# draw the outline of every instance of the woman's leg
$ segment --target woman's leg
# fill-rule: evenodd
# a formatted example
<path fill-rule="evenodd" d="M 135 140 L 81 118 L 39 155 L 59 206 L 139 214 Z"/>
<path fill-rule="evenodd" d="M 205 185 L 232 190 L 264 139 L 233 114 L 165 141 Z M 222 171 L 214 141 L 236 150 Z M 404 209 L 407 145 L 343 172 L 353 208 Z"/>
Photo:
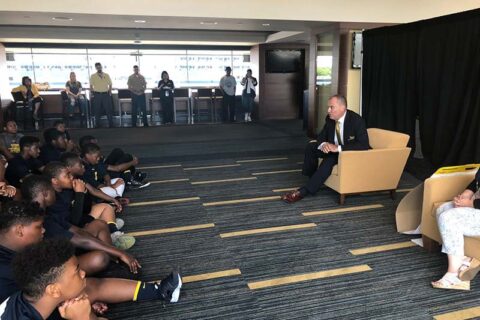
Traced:
<path fill-rule="evenodd" d="M 442 247 L 442 252 L 446 253 L 448 257 L 448 268 L 446 276 L 450 273 L 450 277 L 454 275 L 458 280 L 458 272 L 464 261 L 464 236 L 480 236 L 480 211 L 473 208 L 463 208 L 465 207 L 447 209 L 440 207 L 437 213 L 437 221 L 443 244 Z M 439 281 L 434 282 L 438 283 Z"/>

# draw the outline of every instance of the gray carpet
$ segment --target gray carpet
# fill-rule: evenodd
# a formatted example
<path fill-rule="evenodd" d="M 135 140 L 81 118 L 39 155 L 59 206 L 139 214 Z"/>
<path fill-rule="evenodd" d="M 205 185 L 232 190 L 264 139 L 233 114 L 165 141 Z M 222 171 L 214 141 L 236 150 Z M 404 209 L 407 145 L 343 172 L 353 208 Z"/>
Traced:
<path fill-rule="evenodd" d="M 278 200 L 204 207 L 203 203 L 218 201 L 279 195 L 271 190 L 302 185 L 306 179 L 297 172 L 257 176 L 254 180 L 198 185 L 190 184 L 196 181 L 252 177 L 252 173 L 300 169 L 303 149 L 308 139 L 302 130 L 300 121 L 274 121 L 262 123 L 219 125 L 176 126 L 130 129 L 71 130 L 72 137 L 77 138 L 86 133 L 95 135 L 106 152 L 117 145 L 139 156 L 142 166 L 181 164 L 182 167 L 147 169 L 149 180 L 191 179 L 187 181 L 152 185 L 147 189 L 127 194 L 135 202 L 197 197 L 201 200 L 183 203 L 133 207 L 127 208 L 124 215 L 126 232 L 212 223 L 216 227 L 175 233 L 137 237 L 137 244 L 130 250 L 143 265 L 142 276 L 144 280 L 157 280 L 167 275 L 171 269 L 179 269 L 184 276 L 194 275 L 237 268 L 242 271 L 239 275 L 184 284 L 180 303 L 165 306 L 159 301 L 110 305 L 109 319 L 397 319 L 430 319 L 434 315 L 479 305 L 479 284 L 473 280 L 471 292 L 442 291 L 430 288 L 430 281 L 439 278 L 446 269 L 446 258 L 440 254 L 428 254 L 420 246 L 359 256 L 348 253 L 352 249 L 408 241 L 411 237 L 396 233 L 394 215 L 397 204 L 405 193 L 399 193 L 393 202 L 386 193 L 371 193 L 347 197 L 346 206 L 382 204 L 384 208 L 337 214 L 306 217 L 301 212 L 338 207 L 336 193 L 326 188 L 314 197 L 309 197 L 294 205 L 288 205 Z M 365 264 L 371 267 L 372 271 L 326 278 L 255 290 L 250 290 L 246 283 L 288 276 Z M 312 228 L 228 238 L 219 238 L 222 233 L 251 229 L 309 223 L 318 224 Z M 284 157 L 285 160 L 243 163 L 239 166 L 200 170 L 183 170 L 193 167 L 237 164 L 237 160 Z M 413 188 L 419 181 L 405 173 L 398 188 Z"/>

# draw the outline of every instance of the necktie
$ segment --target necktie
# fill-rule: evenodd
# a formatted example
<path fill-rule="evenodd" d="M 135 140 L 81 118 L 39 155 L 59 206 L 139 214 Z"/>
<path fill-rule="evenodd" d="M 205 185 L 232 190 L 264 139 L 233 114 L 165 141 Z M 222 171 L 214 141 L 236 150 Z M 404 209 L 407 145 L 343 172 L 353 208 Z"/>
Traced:
<path fill-rule="evenodd" d="M 340 125 L 339 121 L 336 121 L 335 129 L 336 133 L 337 140 L 339 145 L 343 145 L 343 142 L 341 136 L 340 129 Z"/>

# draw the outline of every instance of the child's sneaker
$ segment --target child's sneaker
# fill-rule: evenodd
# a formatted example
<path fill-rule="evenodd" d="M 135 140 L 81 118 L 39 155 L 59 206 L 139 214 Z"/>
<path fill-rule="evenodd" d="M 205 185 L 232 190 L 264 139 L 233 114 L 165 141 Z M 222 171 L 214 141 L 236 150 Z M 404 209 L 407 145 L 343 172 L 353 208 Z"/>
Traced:
<path fill-rule="evenodd" d="M 118 231 L 111 234 L 112 241 L 114 246 L 118 248 L 123 250 L 127 250 L 131 248 L 135 243 L 136 241 L 134 237 L 127 235 L 120 231 Z"/>
<path fill-rule="evenodd" d="M 163 279 L 160 283 L 160 293 L 163 300 L 172 303 L 178 302 L 180 294 L 180 290 L 182 286 L 182 282 L 181 277 L 178 272 L 172 272 L 167 278 Z"/>

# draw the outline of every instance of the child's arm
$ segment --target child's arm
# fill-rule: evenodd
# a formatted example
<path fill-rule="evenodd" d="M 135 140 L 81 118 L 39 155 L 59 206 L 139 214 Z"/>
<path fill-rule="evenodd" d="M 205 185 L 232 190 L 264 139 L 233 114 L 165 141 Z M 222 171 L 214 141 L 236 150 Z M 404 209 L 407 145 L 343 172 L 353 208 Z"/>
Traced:
<path fill-rule="evenodd" d="M 83 215 L 84 199 L 86 188 L 85 183 L 81 180 L 77 179 L 73 179 L 73 189 L 75 193 L 74 203 L 70 216 L 70 220 L 73 225 L 79 225 L 81 221 L 81 219 Z"/>
<path fill-rule="evenodd" d="M 102 200 L 113 203 L 116 207 L 116 211 L 119 212 L 122 210 L 122 206 L 118 200 L 109 196 L 102 191 L 94 187 L 87 183 L 86 182 L 86 187 L 89 193 L 93 196 Z"/>
<path fill-rule="evenodd" d="M 134 156 L 132 160 L 128 162 L 116 165 L 109 165 L 107 166 L 107 170 L 115 172 L 122 172 L 133 166 L 139 165 L 138 164 L 138 158 Z"/>

